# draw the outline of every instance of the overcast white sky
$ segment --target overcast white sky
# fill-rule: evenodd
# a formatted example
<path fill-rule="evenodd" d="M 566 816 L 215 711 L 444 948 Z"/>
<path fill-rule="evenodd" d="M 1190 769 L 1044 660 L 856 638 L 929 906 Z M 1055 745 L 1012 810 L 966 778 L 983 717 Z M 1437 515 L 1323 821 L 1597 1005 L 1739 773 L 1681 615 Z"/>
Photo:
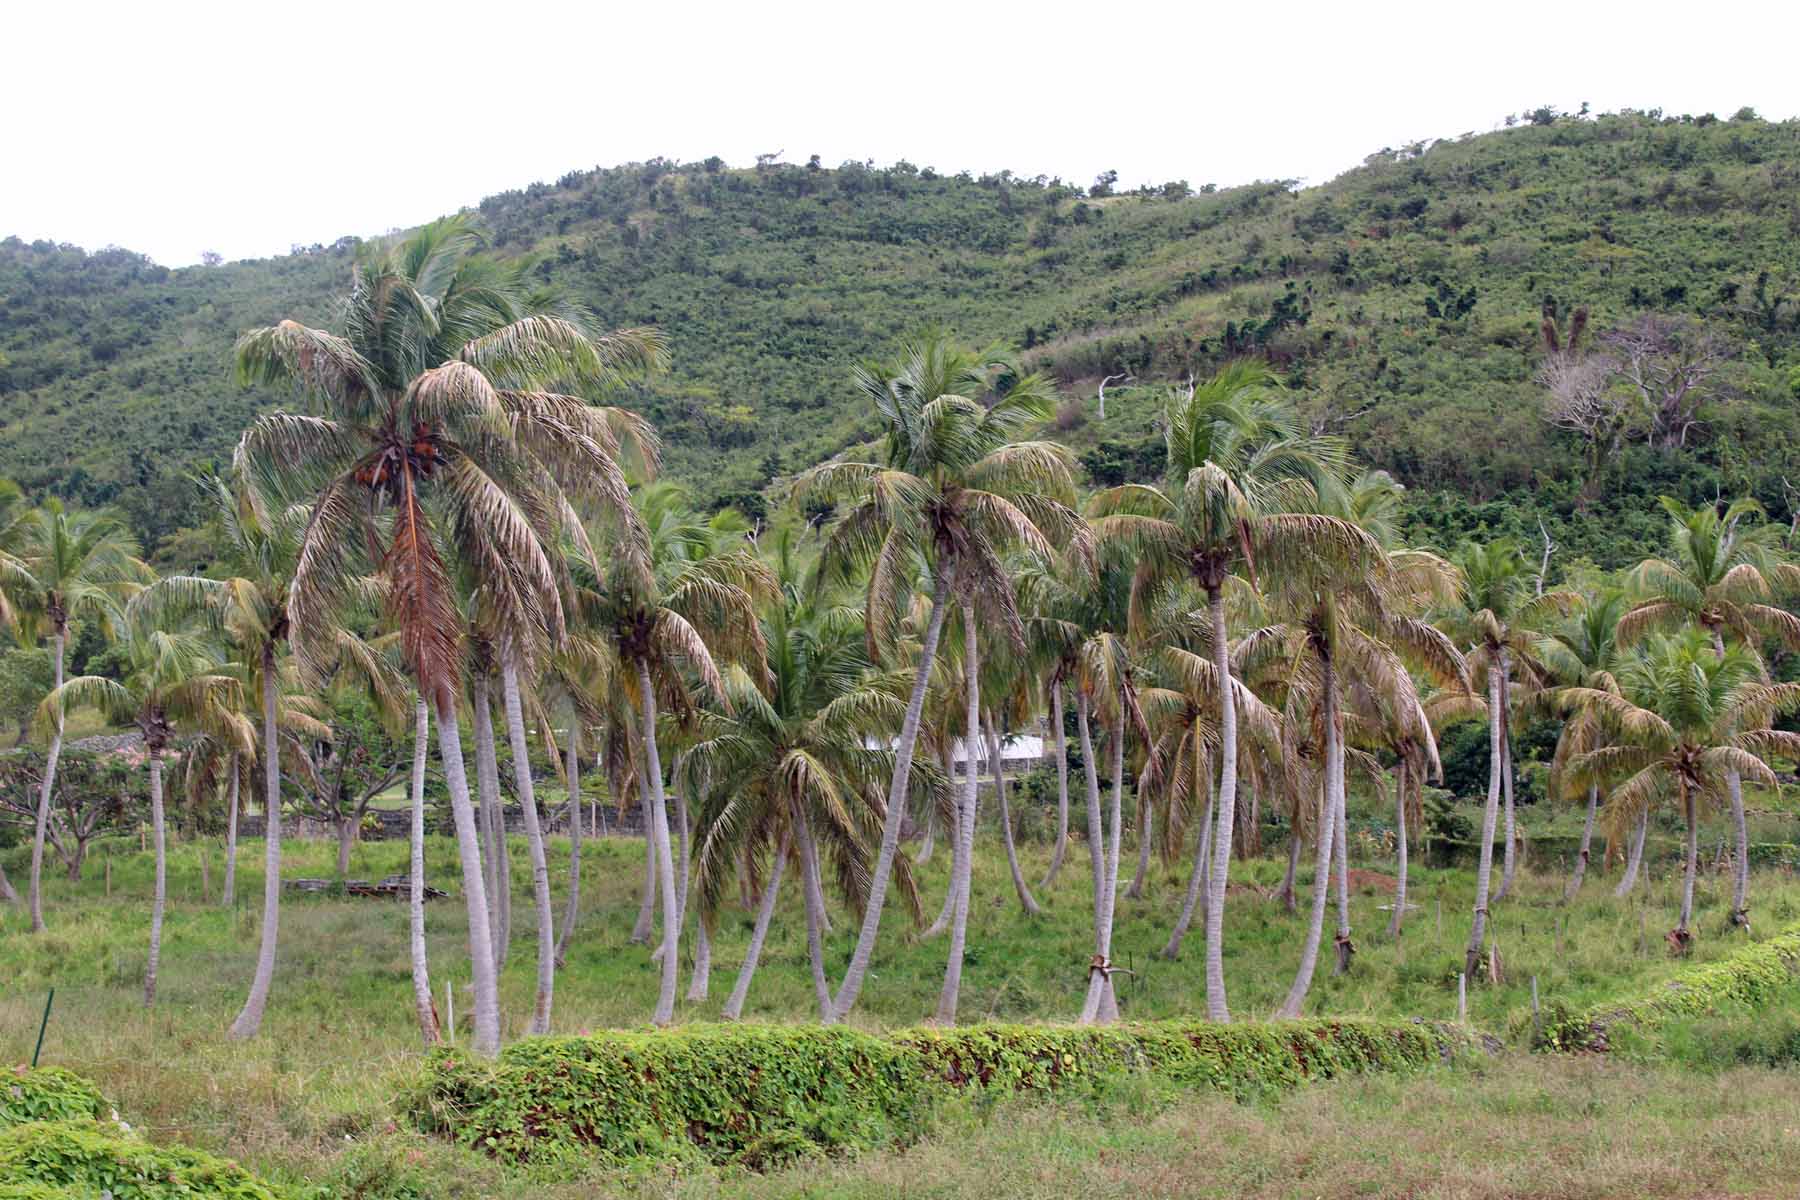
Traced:
<path fill-rule="evenodd" d="M 1266 177 L 1325 181 L 1383 146 L 1495 127 L 1505 114 L 1541 104 L 1730 113 L 1747 104 L 1769 117 L 1800 116 L 1800 74 L 1792 66 L 1800 19 L 1794 0 L 1709 4 L 1580 0 L 1538 6 L 1446 0 L 1429 3 L 1038 3 L 780 4 L 461 3 L 96 3 L 24 0 L 0 19 L 5 65 L 0 71 L 0 234 L 138 249 L 171 266 L 193 262 L 208 248 L 237 259 L 406 226 L 568 170 L 666 156 L 686 161 L 717 154 L 736 165 L 777 150 L 788 160 L 905 159 L 946 172 L 1008 169 L 1084 181 L 1111 167 L 1126 186 L 1179 178 L 1228 184 Z"/>

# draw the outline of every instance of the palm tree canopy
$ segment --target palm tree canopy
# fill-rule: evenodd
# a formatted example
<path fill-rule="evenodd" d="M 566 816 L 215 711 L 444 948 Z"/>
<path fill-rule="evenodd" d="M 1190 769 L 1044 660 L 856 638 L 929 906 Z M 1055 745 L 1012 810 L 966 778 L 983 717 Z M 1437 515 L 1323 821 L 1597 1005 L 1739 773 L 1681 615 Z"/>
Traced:
<path fill-rule="evenodd" d="M 1790 647 L 1800 646 L 1800 619 L 1772 602 L 1778 591 L 1791 592 L 1800 587 L 1800 569 L 1782 549 L 1780 529 L 1763 520 L 1763 509 L 1753 500 L 1739 499 L 1721 511 L 1713 504 L 1691 508 L 1666 495 L 1660 501 L 1671 520 L 1671 557 L 1647 559 L 1631 572 L 1630 583 L 1640 599 L 1621 620 L 1620 638 L 1629 644 L 1654 632 L 1692 623 L 1715 635 L 1728 634 L 1752 646 L 1765 636 L 1774 636 Z"/>

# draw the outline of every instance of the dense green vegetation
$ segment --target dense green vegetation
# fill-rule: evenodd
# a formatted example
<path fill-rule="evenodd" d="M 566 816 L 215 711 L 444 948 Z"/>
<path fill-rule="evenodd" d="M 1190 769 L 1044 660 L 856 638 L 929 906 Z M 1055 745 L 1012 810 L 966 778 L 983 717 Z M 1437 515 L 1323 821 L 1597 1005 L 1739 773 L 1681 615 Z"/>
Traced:
<path fill-rule="evenodd" d="M 1795 387 L 1800 361 L 1800 125 L 1631 113 L 1582 120 L 1542 115 L 1547 123 L 1387 150 L 1330 184 L 1297 191 L 1276 183 L 1213 191 L 1180 183 L 1119 196 L 1008 174 L 971 179 L 911 167 L 649 163 L 584 172 L 482 200 L 477 214 L 501 253 L 534 257 L 537 276 L 566 287 L 614 327 L 654 322 L 670 331 L 674 370 L 631 398 L 668 439 L 670 468 L 706 501 L 735 501 L 876 431 L 846 384 L 850 365 L 927 321 L 1020 346 L 1076 400 L 1063 424 L 1096 483 L 1157 473 L 1153 380 L 1205 375 L 1233 353 L 1264 353 L 1305 396 L 1304 418 L 1350 437 L 1362 458 L 1411 487 L 1408 525 L 1443 545 L 1482 529 L 1536 537 L 1541 516 L 1563 554 L 1622 566 L 1658 531 L 1648 498 L 1754 494 L 1783 521 L 1795 505 L 1782 478 L 1800 440 Z M 253 411 L 288 399 L 279 391 L 239 391 L 228 375 L 229 344 L 241 330 L 285 316 L 320 322 L 350 276 L 351 246 L 315 247 L 281 259 L 169 271 L 124 251 L 79 249 L 0 243 L 0 472 L 87 502 L 122 503 L 150 547 L 197 516 L 179 474 L 196 460 L 225 455 Z M 1732 341 L 1733 354 L 1686 449 L 1658 451 L 1636 429 L 1593 481 L 1584 440 L 1543 420 L 1541 320 L 1587 306 L 1595 334 L 1649 312 L 1693 316 Z M 1092 401 L 1098 378 L 1128 371 L 1139 390 L 1113 383 L 1104 424 Z M 205 553 L 191 544 L 166 554 L 187 565 Z"/>

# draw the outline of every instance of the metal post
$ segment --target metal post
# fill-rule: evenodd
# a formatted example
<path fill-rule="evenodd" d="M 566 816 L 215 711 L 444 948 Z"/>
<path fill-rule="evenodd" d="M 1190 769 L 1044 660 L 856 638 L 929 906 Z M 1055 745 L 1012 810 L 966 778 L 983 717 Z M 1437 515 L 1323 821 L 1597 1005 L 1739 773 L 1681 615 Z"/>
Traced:
<path fill-rule="evenodd" d="M 34 1069 L 37 1067 L 54 998 L 54 986 L 48 993 L 31 1064 Z"/>

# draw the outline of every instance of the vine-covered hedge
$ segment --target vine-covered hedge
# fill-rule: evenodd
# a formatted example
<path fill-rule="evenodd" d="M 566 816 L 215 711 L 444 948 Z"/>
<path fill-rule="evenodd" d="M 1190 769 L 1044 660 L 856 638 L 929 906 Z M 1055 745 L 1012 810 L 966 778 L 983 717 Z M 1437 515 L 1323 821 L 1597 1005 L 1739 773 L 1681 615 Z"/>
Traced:
<path fill-rule="evenodd" d="M 1631 1001 L 1603 1003 L 1553 1021 L 1545 1027 L 1540 1045 L 1551 1050 L 1603 1052 L 1609 1048 L 1609 1029 L 1624 1022 L 1652 1032 L 1661 1022 L 1706 1014 L 1725 1003 L 1740 1003 L 1754 1008 L 1766 1005 L 1794 984 L 1800 968 L 1800 924 L 1785 930 L 1766 941 L 1749 945 L 1724 959 L 1685 970 L 1654 991 Z"/>
<path fill-rule="evenodd" d="M 1239 1095 L 1291 1088 L 1308 1079 L 1366 1072 L 1417 1069 L 1455 1055 L 1465 1039 L 1447 1027 L 1403 1022 L 1316 1021 L 1265 1025 L 1174 1022 L 1108 1027 L 988 1026 L 875 1035 L 839 1028 L 738 1025 L 522 1041 L 488 1063 L 453 1050 L 436 1051 L 408 1105 L 419 1126 L 515 1163 L 550 1164 L 588 1159 L 693 1158 L 758 1166 L 820 1149 L 864 1147 L 905 1140 L 920 1129 L 933 1103 L 966 1087 L 1035 1092 L 1136 1069 L 1185 1087 L 1221 1089 Z"/>
<path fill-rule="evenodd" d="M 186 1147 L 156 1147 L 109 1124 L 88 1120 L 54 1120 L 15 1125 L 0 1132 L 0 1200 L 8 1200 L 8 1188 L 13 1197 L 60 1196 L 96 1197 L 108 1192 L 114 1200 L 283 1200 L 281 1195 L 232 1162 Z"/>
<path fill-rule="evenodd" d="M 107 1105 L 93 1084 L 72 1072 L 53 1067 L 30 1069 L 21 1067 L 13 1071 L 0 1071 L 0 1130 L 27 1122 L 82 1119 L 97 1120 L 108 1112 Z"/>

